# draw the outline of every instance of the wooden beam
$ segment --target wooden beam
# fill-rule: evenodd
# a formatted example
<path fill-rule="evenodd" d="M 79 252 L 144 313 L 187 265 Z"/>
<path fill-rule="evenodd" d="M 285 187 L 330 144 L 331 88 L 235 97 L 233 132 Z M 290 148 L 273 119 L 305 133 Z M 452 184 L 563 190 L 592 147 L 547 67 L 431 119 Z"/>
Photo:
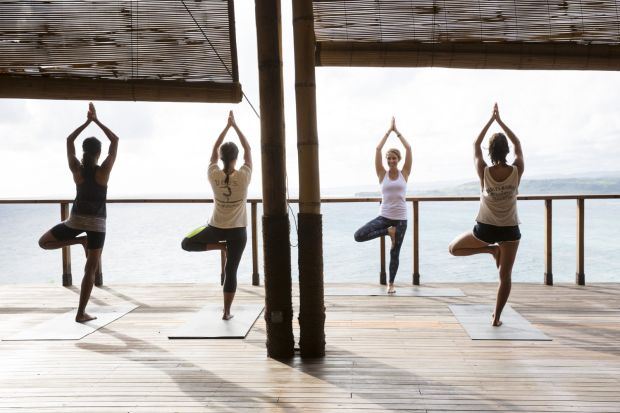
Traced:
<path fill-rule="evenodd" d="M 265 314 L 267 337 L 266 343 L 268 355 L 274 358 L 288 358 L 294 356 L 294 341 L 292 327 L 293 310 L 292 303 L 291 258 L 289 233 L 290 227 L 287 209 L 286 184 L 285 134 L 282 59 L 281 5 L 279 0 L 255 0 L 255 15 L 256 21 L 261 122 L 261 151 L 262 155 L 263 217 L 264 275 L 265 285 Z"/>
<path fill-rule="evenodd" d="M 14 76 L 0 75 L 0 98 L 46 99 L 67 100 L 141 101 L 188 102 L 239 103 L 242 97 L 241 87 L 240 83 L 192 82 L 181 81 L 139 80 L 130 81 L 122 80 L 81 78 L 59 78 L 24 76 Z"/>
<path fill-rule="evenodd" d="M 585 216 L 585 199 L 577 199 L 577 234 L 576 253 L 577 257 L 576 281 L 576 285 L 585 285 L 585 273 L 584 269 L 585 265 L 585 224 L 584 220 Z"/>
<path fill-rule="evenodd" d="M 620 70 L 620 46 L 616 45 L 564 43 L 533 43 L 521 42 L 507 43 L 503 42 L 491 43 L 424 43 L 409 41 L 383 42 L 324 41 L 317 43 L 316 62 L 317 66 L 358 66 L 381 67 L 436 67 L 481 69 L 590 70 Z"/>
<path fill-rule="evenodd" d="M 547 199 L 543 202 L 545 202 L 545 253 L 544 251 L 545 259 L 544 258 L 545 264 L 544 283 L 547 285 L 553 285 L 552 260 L 552 199 Z"/>
<path fill-rule="evenodd" d="M 323 357 L 325 353 L 325 315 L 323 273 L 322 220 L 320 205 L 319 151 L 317 125 L 317 114 L 314 55 L 315 51 L 314 22 L 312 0 L 292 0 L 294 39 L 297 140 L 299 171 L 299 186 L 300 190 L 299 201 L 299 273 L 300 307 L 299 319 L 300 329 L 300 351 L 302 357 Z"/>

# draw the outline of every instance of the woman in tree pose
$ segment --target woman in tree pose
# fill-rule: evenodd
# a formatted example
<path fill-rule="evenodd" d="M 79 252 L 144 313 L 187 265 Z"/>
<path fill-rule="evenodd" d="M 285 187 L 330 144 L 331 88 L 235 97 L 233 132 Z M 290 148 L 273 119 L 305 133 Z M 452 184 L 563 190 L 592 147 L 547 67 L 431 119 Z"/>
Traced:
<path fill-rule="evenodd" d="M 382 236 L 389 235 L 391 239 L 388 294 L 395 294 L 394 281 L 399 265 L 399 255 L 407 227 L 407 216 L 406 193 L 407 182 L 411 171 L 412 161 L 412 155 L 411 146 L 396 127 L 394 118 L 392 118 L 390 127 L 378 144 L 375 154 L 375 169 L 381 187 L 382 199 L 379 216 L 367 223 L 355 232 L 354 237 L 357 242 L 367 241 Z M 386 155 L 388 170 L 384 168 L 382 160 L 382 150 L 389 136 L 393 131 L 406 149 L 405 161 L 402 170 L 398 170 L 398 164 L 402 158 L 399 150 L 392 148 L 387 150 Z"/>
<path fill-rule="evenodd" d="M 76 185 L 76 197 L 73 203 L 69 219 L 55 226 L 44 234 L 39 241 L 40 247 L 44 249 L 56 249 L 72 245 L 81 244 L 84 248 L 87 256 L 84 274 L 81 285 L 79 303 L 76 318 L 76 322 L 84 322 L 97 318 L 85 312 L 95 280 L 96 272 L 99 266 L 106 233 L 106 202 L 108 181 L 116 158 L 119 138 L 98 119 L 94 105 L 90 102 L 86 121 L 67 137 L 67 155 L 69 167 Z M 78 136 L 91 122 L 99 126 L 110 142 L 108 154 L 105 160 L 98 166 L 98 162 L 101 151 L 101 143 L 96 137 L 88 137 L 82 142 L 83 154 L 81 163 L 76 156 L 75 141 Z M 77 236 L 85 232 L 86 236 Z"/>
<path fill-rule="evenodd" d="M 252 170 L 251 148 L 246 138 L 236 124 L 232 111 L 230 111 L 227 124 L 214 144 L 208 169 L 208 178 L 214 194 L 214 210 L 208 225 L 197 228 L 185 237 L 182 242 L 182 248 L 187 251 L 204 251 L 223 248 L 219 241 L 224 241 L 227 254 L 223 292 L 224 305 L 222 318 L 227 321 L 233 317 L 230 310 L 235 295 L 237 284 L 237 271 L 247 240 L 247 217 L 246 213 L 247 191 L 250 182 Z M 244 164 L 236 171 L 235 167 L 239 151 L 233 142 L 222 143 L 228 131 L 231 127 L 236 131 L 244 151 Z M 223 163 L 223 170 L 218 165 L 218 157 Z"/>
<path fill-rule="evenodd" d="M 499 270 L 499 284 L 495 309 L 492 315 L 492 326 L 501 326 L 500 316 L 511 292 L 511 274 L 521 236 L 517 211 L 517 200 L 518 188 L 524 169 L 524 158 L 520 141 L 501 119 L 497 104 L 495 104 L 492 115 L 474 142 L 474 160 L 481 187 L 480 208 L 473 231 L 464 233 L 453 240 L 449 247 L 449 252 L 456 256 L 465 256 L 486 253 L 491 254 Z M 491 136 L 489 143 L 489 155 L 492 165 L 488 166 L 484 160 L 481 144 L 489 128 L 495 120 L 505 133 L 496 133 Z M 512 165 L 508 164 L 506 158 L 509 152 L 508 139 L 513 144 L 515 155 Z"/>

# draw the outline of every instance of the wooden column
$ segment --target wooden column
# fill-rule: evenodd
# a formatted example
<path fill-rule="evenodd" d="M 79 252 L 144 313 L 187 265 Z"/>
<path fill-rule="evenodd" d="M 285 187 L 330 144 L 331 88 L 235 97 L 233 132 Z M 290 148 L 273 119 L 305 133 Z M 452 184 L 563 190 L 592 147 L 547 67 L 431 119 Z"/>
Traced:
<path fill-rule="evenodd" d="M 553 285 L 552 262 L 552 199 L 546 199 L 545 202 L 545 264 L 544 283 L 549 286 Z"/>
<path fill-rule="evenodd" d="M 300 330 L 300 351 L 302 357 L 321 357 L 325 355 L 325 334 L 324 329 L 325 317 L 323 270 L 322 225 L 319 166 L 319 153 L 316 106 L 314 22 L 312 0 L 293 0 L 292 5 L 293 13 L 297 134 L 297 140 L 299 171 L 299 243 L 299 272 L 300 306 L 299 320 Z"/>
<path fill-rule="evenodd" d="M 382 285 L 387 285 L 386 270 L 385 248 L 385 237 L 383 236 L 381 237 L 380 238 L 380 275 L 379 273 L 380 280 L 379 278 L 381 286 Z"/>
<path fill-rule="evenodd" d="M 288 358 L 294 356 L 294 340 L 292 326 L 293 311 L 292 306 L 290 231 L 289 217 L 287 212 L 286 183 L 285 138 L 282 57 L 281 9 L 279 0 L 255 0 L 255 15 L 256 21 L 261 123 L 262 184 L 263 188 L 263 236 L 265 295 L 266 344 L 268 356 L 275 358 Z"/>
<path fill-rule="evenodd" d="M 584 221 L 585 200 L 581 198 L 577 200 L 577 251 L 576 280 L 576 284 L 581 285 L 585 285 L 584 260 L 584 248 L 585 244 L 584 229 L 585 228 Z"/>
<path fill-rule="evenodd" d="M 258 249 L 257 240 L 258 236 L 257 231 L 257 202 L 251 202 L 251 221 L 252 237 L 251 241 L 252 257 L 252 285 L 256 286 L 260 286 L 260 278 L 258 270 Z"/>
<path fill-rule="evenodd" d="M 63 269 L 62 278 L 62 286 L 71 286 L 72 284 L 71 256 L 70 247 L 68 246 L 62 248 L 62 271 Z M 69 216 L 69 203 L 61 203 L 60 207 L 61 217 L 61 221 L 65 221 Z"/>
<path fill-rule="evenodd" d="M 412 281 L 413 285 L 420 285 L 419 260 L 419 201 L 413 201 L 413 220 L 412 224 L 413 240 L 413 270 Z"/>

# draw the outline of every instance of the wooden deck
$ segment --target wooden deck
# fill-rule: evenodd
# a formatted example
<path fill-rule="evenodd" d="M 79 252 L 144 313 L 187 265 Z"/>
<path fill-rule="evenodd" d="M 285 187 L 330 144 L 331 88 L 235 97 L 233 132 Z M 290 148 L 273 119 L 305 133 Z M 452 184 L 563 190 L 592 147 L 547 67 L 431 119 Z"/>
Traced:
<path fill-rule="evenodd" d="M 0 412 L 243 412 L 409 411 L 420 412 L 458 411 L 585 412 L 620 412 L 620 284 L 602 284 L 590 286 L 514 284 L 510 305 L 554 340 L 550 342 L 471 341 L 446 306 L 452 303 L 493 303 L 495 284 L 443 284 L 438 286 L 463 289 L 467 296 L 450 298 L 388 297 L 327 297 L 327 356 L 323 360 L 282 362 L 266 358 L 264 321 L 261 316 L 246 340 L 168 340 L 166 334 L 206 303 L 220 301 L 218 285 L 165 284 L 142 285 L 111 285 L 94 290 L 93 304 L 136 303 L 140 307 L 119 320 L 77 342 L 0 342 Z M 48 285 L 0 285 L 0 338 L 68 310 L 77 304 L 77 289 Z M 262 302 L 263 288 L 241 286 L 236 302 Z"/>

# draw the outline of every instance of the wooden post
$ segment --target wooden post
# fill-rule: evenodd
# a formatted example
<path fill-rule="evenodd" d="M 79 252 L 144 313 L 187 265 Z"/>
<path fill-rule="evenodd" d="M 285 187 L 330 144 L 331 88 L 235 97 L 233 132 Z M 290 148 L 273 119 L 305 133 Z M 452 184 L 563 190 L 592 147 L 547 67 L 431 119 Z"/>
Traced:
<path fill-rule="evenodd" d="M 385 237 L 383 236 L 381 237 L 380 238 L 380 275 L 379 273 L 380 279 L 380 284 L 382 285 L 387 285 L 386 272 L 385 247 Z"/>
<path fill-rule="evenodd" d="M 585 285 L 584 260 L 584 248 L 585 244 L 584 229 L 585 228 L 584 221 L 585 200 L 583 198 L 579 198 L 577 201 L 577 262 L 576 281 L 576 284 L 581 285 Z"/>
<path fill-rule="evenodd" d="M 257 226 L 257 202 L 251 202 L 251 216 L 252 238 L 251 242 L 252 254 L 252 285 L 256 286 L 260 286 L 260 278 L 258 270 L 258 263 Z"/>
<path fill-rule="evenodd" d="M 268 356 L 275 358 L 291 358 L 294 354 L 294 340 L 292 326 L 293 311 L 292 306 L 291 256 L 290 245 L 290 224 L 287 210 L 284 105 L 283 91 L 281 9 L 279 0 L 255 0 L 255 6 L 261 123 L 261 143 L 263 187 L 263 236 L 265 296 L 266 344 Z"/>
<path fill-rule="evenodd" d="M 545 264 L 544 283 L 549 286 L 553 285 L 552 262 L 552 199 L 546 199 L 545 202 Z"/>
<path fill-rule="evenodd" d="M 68 246 L 62 248 L 62 286 L 71 286 L 72 284 L 71 256 L 70 247 Z M 61 221 L 65 221 L 69 216 L 69 203 L 61 203 L 60 207 L 61 217 Z"/>
<path fill-rule="evenodd" d="M 413 285 L 420 285 L 419 260 L 419 201 L 413 201 L 413 220 L 412 224 L 413 240 L 413 274 L 412 279 Z"/>
<path fill-rule="evenodd" d="M 319 167 L 319 153 L 316 106 L 314 22 L 312 0 L 292 0 L 293 13 L 297 134 L 299 173 L 299 260 L 300 313 L 298 318 L 300 327 L 300 351 L 302 357 L 321 357 L 325 355 L 325 334 L 324 329 L 325 317 L 323 270 L 322 225 Z"/>

